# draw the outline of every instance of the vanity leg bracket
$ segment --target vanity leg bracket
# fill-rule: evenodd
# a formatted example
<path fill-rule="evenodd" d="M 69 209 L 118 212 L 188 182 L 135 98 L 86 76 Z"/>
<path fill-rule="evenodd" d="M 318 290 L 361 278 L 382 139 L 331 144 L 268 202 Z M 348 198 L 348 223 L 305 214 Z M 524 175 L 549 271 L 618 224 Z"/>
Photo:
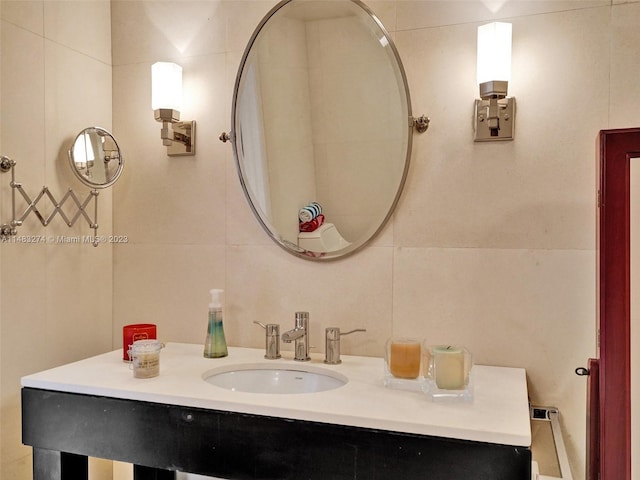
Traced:
<path fill-rule="evenodd" d="M 34 480 L 88 480 L 88 459 L 86 456 L 57 451 L 38 448 L 33 448 L 33 475 Z"/>
<path fill-rule="evenodd" d="M 176 480 L 176 473 L 172 471 L 165 470 L 137 465 L 134 465 L 133 476 L 133 480 Z"/>

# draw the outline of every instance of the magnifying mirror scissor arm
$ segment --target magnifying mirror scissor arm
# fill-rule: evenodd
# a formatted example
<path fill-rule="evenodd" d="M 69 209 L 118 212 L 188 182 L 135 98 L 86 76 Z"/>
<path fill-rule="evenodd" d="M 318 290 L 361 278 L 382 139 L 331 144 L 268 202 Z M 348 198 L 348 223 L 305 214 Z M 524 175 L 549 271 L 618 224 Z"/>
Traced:
<path fill-rule="evenodd" d="M 97 200 L 99 193 L 98 189 L 110 186 L 116 182 L 123 171 L 124 159 L 115 138 L 107 131 L 99 127 L 85 128 L 76 138 L 68 153 L 71 169 L 79 180 L 92 189 L 83 200 L 70 188 L 59 201 L 46 186 L 32 199 L 21 183 L 15 180 L 15 171 L 16 161 L 4 156 L 0 157 L 0 172 L 11 172 L 11 190 L 12 220 L 7 224 L 0 225 L 0 237 L 4 242 L 17 235 L 17 229 L 32 212 L 37 217 L 43 226 L 48 226 L 56 215 L 60 216 L 68 227 L 72 227 L 80 217 L 84 218 L 93 232 L 93 236 L 79 238 L 77 243 L 91 243 L 97 247 L 101 239 L 97 236 L 98 222 L 98 213 Z M 26 201 L 27 207 L 19 217 L 16 212 L 16 192 Z M 45 215 L 38 207 L 39 203 L 49 201 L 53 208 L 49 215 Z M 33 242 L 48 241 L 49 237 L 33 237 Z M 93 198 L 93 219 L 89 213 L 89 205 Z M 66 204 L 76 205 L 71 215 Z M 51 237 L 54 241 L 57 237 Z M 76 241 L 70 238 L 70 242 Z"/>

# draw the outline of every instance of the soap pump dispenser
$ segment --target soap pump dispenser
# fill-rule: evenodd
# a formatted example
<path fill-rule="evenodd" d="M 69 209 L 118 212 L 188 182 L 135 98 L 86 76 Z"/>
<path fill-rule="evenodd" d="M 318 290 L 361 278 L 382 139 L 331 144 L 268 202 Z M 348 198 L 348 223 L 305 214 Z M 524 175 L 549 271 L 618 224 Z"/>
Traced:
<path fill-rule="evenodd" d="M 223 290 L 217 289 L 210 290 L 211 302 L 209 305 L 208 324 L 207 334 L 204 349 L 204 357 L 209 358 L 218 358 L 228 356 L 228 351 L 223 328 L 223 316 L 222 305 L 220 299 Z"/>

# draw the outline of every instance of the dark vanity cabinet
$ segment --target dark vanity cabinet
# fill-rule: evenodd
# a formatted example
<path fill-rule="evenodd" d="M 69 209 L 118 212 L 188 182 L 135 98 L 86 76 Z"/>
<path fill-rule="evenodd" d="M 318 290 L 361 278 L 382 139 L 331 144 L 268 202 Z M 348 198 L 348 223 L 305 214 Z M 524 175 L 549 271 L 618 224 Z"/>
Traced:
<path fill-rule="evenodd" d="M 528 448 L 296 420 L 223 411 L 195 408 L 31 388 L 22 388 L 23 442 L 33 447 L 34 480 L 87 480 L 87 456 L 134 463 L 135 480 L 174 480 L 176 470 L 239 480 L 259 479 L 268 480 L 359 480 L 394 479 L 413 480 L 531 480 L 531 453 Z"/>

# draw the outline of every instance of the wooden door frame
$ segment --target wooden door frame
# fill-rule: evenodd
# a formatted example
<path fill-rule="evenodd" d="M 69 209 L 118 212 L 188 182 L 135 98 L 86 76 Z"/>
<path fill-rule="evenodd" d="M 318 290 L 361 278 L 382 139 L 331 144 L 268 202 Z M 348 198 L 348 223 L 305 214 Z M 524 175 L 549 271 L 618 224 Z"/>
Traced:
<path fill-rule="evenodd" d="M 598 293 L 599 385 L 599 411 L 595 418 L 599 418 L 597 444 L 589 445 L 589 455 L 597 455 L 597 462 L 590 461 L 591 466 L 597 465 L 601 480 L 631 480 L 631 451 L 630 328 L 630 159 L 640 157 L 640 128 L 601 131 L 598 138 L 599 164 L 597 273 L 599 285 Z M 593 472 L 589 472 L 589 478 L 597 478 Z"/>

